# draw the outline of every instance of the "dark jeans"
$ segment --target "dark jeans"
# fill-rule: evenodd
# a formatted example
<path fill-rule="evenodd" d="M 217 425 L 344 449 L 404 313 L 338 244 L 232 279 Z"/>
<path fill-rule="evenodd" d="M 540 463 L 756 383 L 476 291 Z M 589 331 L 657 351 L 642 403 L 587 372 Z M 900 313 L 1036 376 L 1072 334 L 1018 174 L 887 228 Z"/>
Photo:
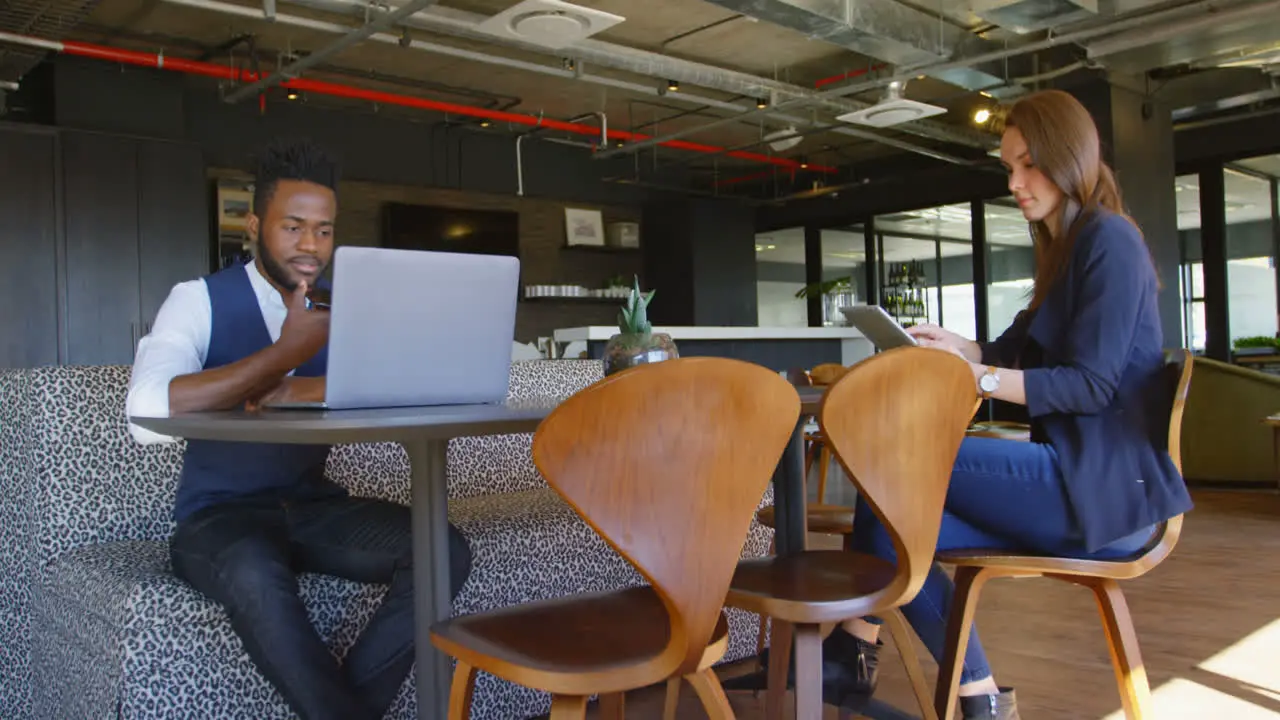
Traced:
<path fill-rule="evenodd" d="M 410 510 L 405 506 L 381 500 L 338 496 L 283 503 L 272 500 L 237 501 L 203 509 L 179 523 L 170 545 L 174 574 L 223 606 L 251 659 L 303 720 L 354 720 L 383 718 L 414 663 L 414 614 Z M 384 600 L 340 666 L 313 627 L 299 595 L 298 572 L 322 573 L 365 583 L 389 584 Z M 455 596 L 470 571 L 470 550 L 461 534 L 450 525 L 451 580 Z"/>
<path fill-rule="evenodd" d="M 1084 551 L 1055 451 L 1049 445 L 988 438 L 965 438 L 953 468 L 938 539 L 937 550 L 988 548 L 1058 556 L 1099 559 L 1120 557 L 1137 551 L 1150 539 L 1154 528 L 1146 528 L 1091 555 Z M 954 585 L 948 575 L 935 563 L 918 595 L 901 611 L 934 658 L 941 663 Z M 895 561 L 896 556 L 890 536 L 868 505 L 860 497 L 855 510 L 852 549 Z M 984 679 L 992 674 L 974 624 L 960 676 L 962 684 Z"/>

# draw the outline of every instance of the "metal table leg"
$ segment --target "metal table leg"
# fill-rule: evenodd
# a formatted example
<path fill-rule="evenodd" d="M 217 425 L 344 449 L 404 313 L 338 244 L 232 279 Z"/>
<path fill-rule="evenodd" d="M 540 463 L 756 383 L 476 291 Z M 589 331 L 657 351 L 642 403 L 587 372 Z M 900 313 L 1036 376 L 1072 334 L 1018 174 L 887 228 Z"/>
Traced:
<path fill-rule="evenodd" d="M 404 444 L 409 460 L 411 476 L 412 523 L 414 572 L 417 717 L 421 720 L 439 720 L 447 715 L 450 680 L 450 661 L 431 644 L 430 629 L 434 623 L 452 615 L 448 534 L 446 464 L 447 440 L 425 440 Z"/>
<path fill-rule="evenodd" d="M 804 417 L 797 423 L 790 440 L 774 473 L 775 537 L 776 553 L 780 556 L 803 551 L 806 546 L 805 530 L 804 461 Z"/>

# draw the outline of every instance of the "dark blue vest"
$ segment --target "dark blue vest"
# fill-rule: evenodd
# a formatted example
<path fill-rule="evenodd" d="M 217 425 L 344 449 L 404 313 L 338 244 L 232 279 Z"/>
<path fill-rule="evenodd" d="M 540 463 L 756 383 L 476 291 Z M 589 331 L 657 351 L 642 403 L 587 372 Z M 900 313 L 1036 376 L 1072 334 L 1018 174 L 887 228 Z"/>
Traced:
<path fill-rule="evenodd" d="M 324 479 L 324 470 L 330 446 L 188 440 L 174 510 L 174 519 L 180 521 L 201 509 L 228 501 L 258 499 L 276 501 L 305 496 L 341 494 L 345 491 Z M 269 346 L 272 342 L 248 274 L 258 270 L 244 265 L 235 265 L 205 278 L 211 305 L 211 336 L 204 370 L 234 363 Z M 324 376 L 327 368 L 327 346 L 295 371 L 296 377 Z"/>

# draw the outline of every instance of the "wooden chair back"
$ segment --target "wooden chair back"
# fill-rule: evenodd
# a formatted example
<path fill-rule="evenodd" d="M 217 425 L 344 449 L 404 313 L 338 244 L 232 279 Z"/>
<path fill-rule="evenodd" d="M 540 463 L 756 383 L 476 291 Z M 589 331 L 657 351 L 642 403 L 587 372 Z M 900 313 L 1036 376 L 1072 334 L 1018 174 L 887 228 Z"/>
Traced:
<path fill-rule="evenodd" d="M 1188 349 L 1178 349 L 1165 352 L 1165 363 L 1161 378 L 1162 385 L 1170 392 L 1171 403 L 1168 430 L 1168 454 L 1180 474 L 1182 470 L 1180 449 L 1182 424 L 1194 366 L 1194 357 Z M 1172 551 L 1179 539 L 1184 517 L 1180 515 L 1167 520 L 1155 534 L 1144 550 L 1132 561 L 1126 564 L 1125 577 L 1136 577 L 1144 574 L 1164 560 Z"/>
<path fill-rule="evenodd" d="M 695 672 L 713 633 L 755 511 L 797 423 L 801 405 L 794 386 L 774 371 L 738 360 L 695 357 L 636 367 L 611 376 L 564 401 L 541 423 L 533 442 L 533 460 L 548 482 L 615 550 L 635 566 L 659 594 L 671 619 L 671 635 L 659 663 L 678 675 Z"/>
<path fill-rule="evenodd" d="M 880 353 L 852 367 L 825 395 L 818 421 L 837 459 L 891 536 L 897 553 L 897 576 L 882 593 L 881 602 L 889 608 L 910 600 L 921 588 L 933 562 L 951 471 L 977 402 L 977 388 L 970 366 L 955 355 L 934 349 L 903 347 Z"/>

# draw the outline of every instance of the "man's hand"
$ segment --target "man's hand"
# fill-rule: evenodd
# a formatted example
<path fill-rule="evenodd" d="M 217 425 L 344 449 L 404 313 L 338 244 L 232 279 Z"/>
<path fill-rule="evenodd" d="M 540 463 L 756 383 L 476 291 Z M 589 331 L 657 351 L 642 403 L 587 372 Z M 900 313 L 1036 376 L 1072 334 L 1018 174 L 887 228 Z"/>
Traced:
<path fill-rule="evenodd" d="M 324 377 L 295 377 L 291 376 L 283 378 L 281 382 L 261 396 L 246 402 L 246 410 L 254 412 L 271 403 L 290 402 L 319 402 L 324 400 L 326 383 Z"/>
<path fill-rule="evenodd" d="M 906 332 L 914 338 L 920 346 L 947 349 L 954 352 L 972 363 L 981 362 L 981 349 L 977 343 L 945 329 L 935 324 L 927 323 L 906 328 Z"/>
<path fill-rule="evenodd" d="M 286 318 L 283 324 L 277 345 L 286 352 L 291 361 L 290 365 L 295 368 L 305 363 L 317 354 L 328 341 L 330 315 L 328 311 L 316 309 L 308 309 L 306 295 L 309 285 L 304 281 L 297 286 L 288 301 Z"/>

